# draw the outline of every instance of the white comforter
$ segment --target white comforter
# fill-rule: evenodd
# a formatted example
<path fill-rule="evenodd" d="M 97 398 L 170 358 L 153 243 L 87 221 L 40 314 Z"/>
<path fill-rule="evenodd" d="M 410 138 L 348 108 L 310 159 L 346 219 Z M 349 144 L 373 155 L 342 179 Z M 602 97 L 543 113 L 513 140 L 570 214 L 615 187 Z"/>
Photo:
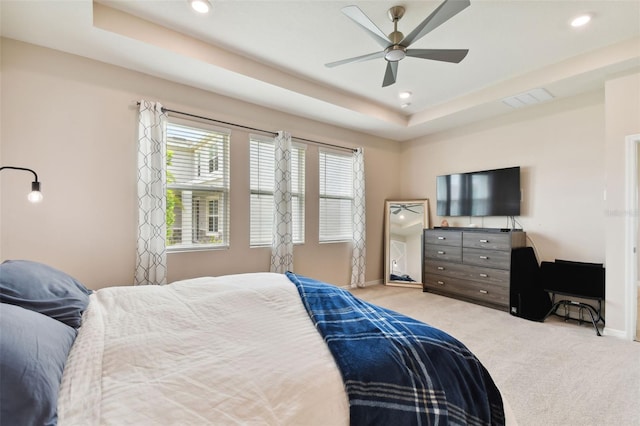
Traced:
<path fill-rule="evenodd" d="M 257 273 L 187 280 L 164 286 L 119 287 L 102 289 L 93 294 L 64 372 L 58 406 L 60 425 L 203 425 L 207 424 L 348 425 L 348 402 L 340 374 L 326 345 L 308 317 L 295 288 L 283 274 Z"/>

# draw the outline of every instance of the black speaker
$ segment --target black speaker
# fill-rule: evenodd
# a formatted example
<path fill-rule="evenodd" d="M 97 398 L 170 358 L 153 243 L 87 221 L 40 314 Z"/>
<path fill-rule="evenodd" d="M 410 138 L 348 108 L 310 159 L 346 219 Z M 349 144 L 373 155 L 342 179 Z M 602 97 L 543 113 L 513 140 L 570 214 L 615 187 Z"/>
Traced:
<path fill-rule="evenodd" d="M 543 321 L 552 306 L 550 295 L 539 285 L 540 281 L 540 269 L 533 248 L 529 247 L 512 249 L 511 263 L 510 284 L 510 314 L 516 316 L 535 321 Z"/>

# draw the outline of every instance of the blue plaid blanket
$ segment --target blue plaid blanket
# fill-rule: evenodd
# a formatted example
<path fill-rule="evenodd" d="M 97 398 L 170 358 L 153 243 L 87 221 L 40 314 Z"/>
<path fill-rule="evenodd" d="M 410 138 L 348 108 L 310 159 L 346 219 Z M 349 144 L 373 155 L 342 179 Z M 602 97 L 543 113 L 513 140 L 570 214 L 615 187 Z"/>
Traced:
<path fill-rule="evenodd" d="M 309 315 L 326 342 L 341 372 L 350 404 L 350 425 L 504 425 L 504 411 L 501 396 L 491 377 L 481 363 L 462 343 L 440 330 L 398 313 L 360 300 L 346 290 L 299 275 L 287 272 L 287 276 L 296 286 Z"/>

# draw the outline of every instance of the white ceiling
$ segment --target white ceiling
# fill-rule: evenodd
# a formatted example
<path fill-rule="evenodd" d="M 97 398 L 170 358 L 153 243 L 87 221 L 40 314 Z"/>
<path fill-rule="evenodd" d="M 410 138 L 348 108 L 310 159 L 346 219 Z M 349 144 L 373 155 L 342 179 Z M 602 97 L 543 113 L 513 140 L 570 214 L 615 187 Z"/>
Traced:
<path fill-rule="evenodd" d="M 608 77 L 640 70 L 640 0 L 581 1 L 577 0 L 471 0 L 471 6 L 413 44 L 412 48 L 465 48 L 471 51 L 459 65 L 405 57 L 399 64 L 398 81 L 392 86 L 381 88 L 386 62 L 380 59 L 328 68 L 323 64 L 378 51 L 380 47 L 368 34 L 340 12 L 342 7 L 355 3 L 386 34 L 394 29 L 386 14 L 389 7 L 402 4 L 407 10 L 398 27 L 406 35 L 438 6 L 441 1 L 327 1 L 323 0 L 281 1 L 210 0 L 214 8 L 207 16 L 192 12 L 187 0 L 131 1 L 52 0 L 38 1 L 0 0 L 1 28 L 3 36 L 99 60 L 290 113 L 395 140 L 404 140 L 513 111 L 500 99 L 544 86 L 556 99 L 601 88 Z M 568 25 L 573 16 L 588 12 L 594 17 L 587 27 L 575 29 Z M 398 92 L 412 91 L 411 106 L 402 110 Z"/>
<path fill-rule="evenodd" d="M 391 235 L 407 237 L 408 236 L 414 236 L 417 234 L 421 234 L 424 227 L 423 218 L 424 220 L 424 207 L 422 204 L 402 203 L 391 204 L 388 214 L 389 216 L 390 226 L 389 231 Z"/>

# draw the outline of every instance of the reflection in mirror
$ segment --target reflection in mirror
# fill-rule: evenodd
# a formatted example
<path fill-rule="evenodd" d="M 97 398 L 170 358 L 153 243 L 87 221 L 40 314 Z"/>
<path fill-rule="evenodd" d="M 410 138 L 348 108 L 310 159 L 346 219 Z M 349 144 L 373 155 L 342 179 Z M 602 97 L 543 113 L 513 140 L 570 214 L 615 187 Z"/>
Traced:
<path fill-rule="evenodd" d="M 427 198 L 418 200 L 390 200 L 385 202 L 385 285 L 422 288 L 423 258 L 422 254 L 423 246 L 422 240 L 424 228 L 429 228 L 429 211 Z"/>

